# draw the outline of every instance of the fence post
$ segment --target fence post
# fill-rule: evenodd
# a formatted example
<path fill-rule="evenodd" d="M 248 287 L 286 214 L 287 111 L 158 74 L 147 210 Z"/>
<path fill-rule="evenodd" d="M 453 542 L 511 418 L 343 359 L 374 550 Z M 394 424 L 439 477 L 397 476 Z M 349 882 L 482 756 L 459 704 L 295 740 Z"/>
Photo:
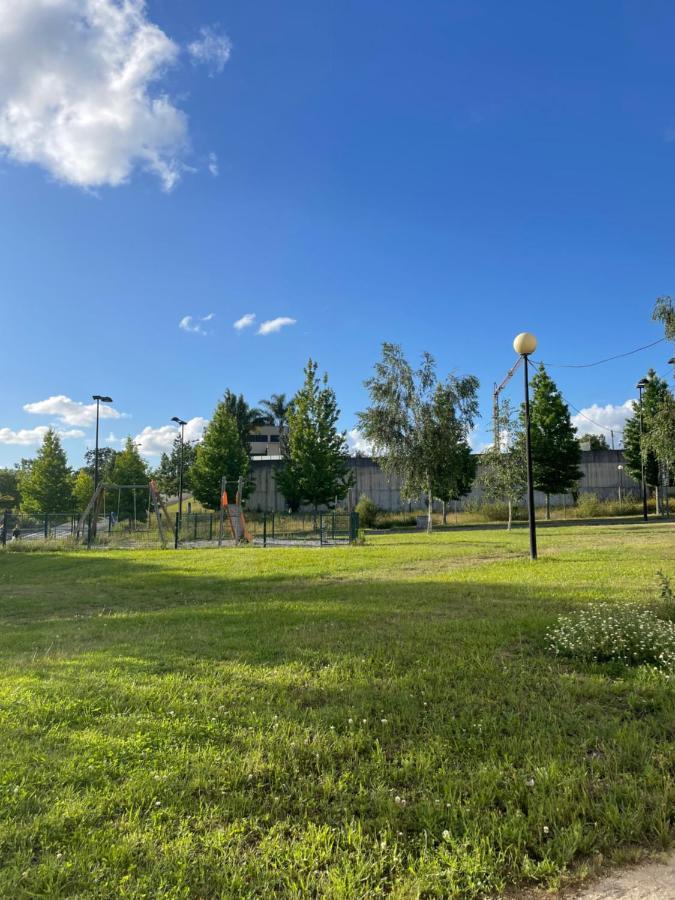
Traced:
<path fill-rule="evenodd" d="M 267 518 L 266 513 L 263 513 L 263 547 L 266 547 L 267 533 Z"/>
<path fill-rule="evenodd" d="M 44 534 L 45 540 L 48 539 L 49 525 L 49 523 L 48 514 L 45 514 L 44 519 Z"/>
<path fill-rule="evenodd" d="M 2 547 L 6 546 L 6 542 L 7 538 L 6 539 L 8 524 L 8 512 L 6 508 L 3 513 L 2 541 Z"/>
<path fill-rule="evenodd" d="M 175 514 L 174 539 L 174 549 L 178 549 L 179 539 L 180 515 L 177 511 Z"/>
<path fill-rule="evenodd" d="M 275 514 L 273 511 L 272 516 L 272 538 L 274 541 L 275 535 Z"/>
<path fill-rule="evenodd" d="M 211 513 L 209 517 L 209 541 L 212 541 L 213 535 L 213 514 Z"/>
<path fill-rule="evenodd" d="M 323 513 L 319 513 L 319 526 L 320 542 L 320 546 L 322 546 L 324 542 L 323 539 Z"/>
<path fill-rule="evenodd" d="M 333 512 L 332 515 L 332 539 L 334 543 L 335 541 L 335 512 Z"/>

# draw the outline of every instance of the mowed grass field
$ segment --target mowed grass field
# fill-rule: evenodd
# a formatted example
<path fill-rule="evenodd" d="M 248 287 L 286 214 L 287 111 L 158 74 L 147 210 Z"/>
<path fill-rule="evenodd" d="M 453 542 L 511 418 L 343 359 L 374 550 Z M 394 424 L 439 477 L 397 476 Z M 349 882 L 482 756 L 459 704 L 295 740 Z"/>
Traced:
<path fill-rule="evenodd" d="M 540 531 L 540 561 L 529 563 L 526 530 L 376 536 L 360 547 L 79 553 L 4 552 L 0 559 L 0 897 L 28 897 L 482 897 L 536 885 L 554 887 L 603 860 L 611 863 L 671 844 L 675 828 L 675 683 L 645 671 L 562 663 L 547 653 L 545 634 L 558 615 L 589 601 L 656 603 L 658 568 L 675 578 L 675 526 L 654 525 L 555 527 Z"/>

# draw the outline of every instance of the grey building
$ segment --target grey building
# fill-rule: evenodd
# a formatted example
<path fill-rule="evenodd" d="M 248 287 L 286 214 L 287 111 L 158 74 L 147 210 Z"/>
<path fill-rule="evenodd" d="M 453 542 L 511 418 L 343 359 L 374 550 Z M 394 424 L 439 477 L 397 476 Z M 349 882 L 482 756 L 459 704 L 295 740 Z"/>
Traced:
<path fill-rule="evenodd" d="M 618 450 L 583 451 L 580 466 L 584 475 L 579 484 L 580 493 L 587 492 L 596 494 L 600 499 L 618 499 L 620 487 L 624 497 L 640 496 L 640 484 L 629 476 L 624 466 L 623 451 Z M 352 457 L 350 463 L 356 482 L 346 499 L 347 508 L 353 508 L 361 495 L 365 494 L 383 510 L 396 511 L 409 509 L 409 502 L 401 498 L 399 479 L 387 476 L 375 460 L 367 457 Z M 268 457 L 253 457 L 251 470 L 256 487 L 248 502 L 251 510 L 282 511 L 286 508 L 284 497 L 276 490 L 274 473 L 283 463 L 281 457 L 272 455 L 271 446 Z M 481 500 L 482 492 L 476 483 L 470 494 L 457 505 L 460 510 L 465 503 L 475 503 Z M 572 495 L 551 497 L 553 505 L 572 504 Z M 535 491 L 535 505 L 545 504 L 545 496 Z M 419 503 L 412 503 L 413 507 L 423 506 L 421 497 Z"/>

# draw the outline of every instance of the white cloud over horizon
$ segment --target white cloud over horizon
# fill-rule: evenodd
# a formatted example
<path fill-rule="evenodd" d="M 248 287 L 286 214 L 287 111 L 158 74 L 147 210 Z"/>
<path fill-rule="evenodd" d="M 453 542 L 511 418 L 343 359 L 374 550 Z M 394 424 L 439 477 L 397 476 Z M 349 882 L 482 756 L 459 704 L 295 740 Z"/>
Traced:
<path fill-rule="evenodd" d="M 148 18 L 145 0 L 30 0 L 5 0 L 0 6 L 0 150 L 15 162 L 38 165 L 59 181 L 86 189 L 125 184 L 138 167 L 156 175 L 167 192 L 177 183 L 184 168 L 181 158 L 187 145 L 187 117 L 162 90 L 153 88 L 167 69 L 177 61 L 181 48 Z"/>
<path fill-rule="evenodd" d="M 133 439 L 139 448 L 140 453 L 146 456 L 159 456 L 164 452 L 170 452 L 172 445 L 180 430 L 178 425 L 167 424 L 156 428 L 148 425 L 137 435 Z M 197 442 L 202 440 L 204 430 L 209 420 L 199 416 L 188 420 L 185 429 L 185 442 Z M 126 439 L 121 441 L 122 445 Z"/>
<path fill-rule="evenodd" d="M 622 441 L 618 433 L 623 432 L 626 421 L 633 416 L 633 399 L 628 399 L 622 404 L 608 404 L 604 406 L 594 404 L 580 409 L 580 413 L 571 416 L 572 423 L 577 429 L 579 435 L 586 434 L 603 435 L 609 442 L 611 429 L 615 432 L 615 447 Z"/>
<path fill-rule="evenodd" d="M 220 74 L 231 56 L 232 44 L 229 38 L 219 30 L 218 26 L 202 26 L 199 33 L 201 35 L 187 46 L 187 50 L 194 64 L 205 64 L 208 68 L 210 77 Z"/>
<path fill-rule="evenodd" d="M 69 425 L 82 426 L 94 425 L 96 418 L 96 402 L 86 404 L 73 400 L 65 395 L 55 395 L 44 400 L 24 404 L 23 409 L 26 412 L 47 417 L 54 417 Z M 126 416 L 110 405 L 105 403 L 100 403 L 100 419 L 119 419 Z"/>
<path fill-rule="evenodd" d="M 355 427 L 347 431 L 346 437 L 350 453 L 357 453 L 369 456 L 373 454 L 373 446 L 362 434 L 359 429 Z"/>
<path fill-rule="evenodd" d="M 49 426 L 38 426 L 32 429 L 24 429 L 14 430 L 7 427 L 0 428 L 0 444 L 9 445 L 29 446 L 41 444 L 45 435 L 49 429 Z M 67 429 L 63 430 L 55 429 L 61 439 L 77 439 L 85 437 L 85 432 L 78 429 Z"/>
<path fill-rule="evenodd" d="M 215 314 L 210 312 L 208 315 L 195 319 L 192 315 L 187 315 L 182 318 L 179 323 L 179 328 L 185 332 L 199 334 L 204 336 L 210 333 L 203 327 L 202 323 L 213 321 Z"/>
<path fill-rule="evenodd" d="M 257 332 L 258 335 L 266 335 L 279 332 L 282 328 L 294 325 L 296 324 L 296 320 L 286 316 L 282 316 L 269 320 L 263 321 L 260 325 Z"/>

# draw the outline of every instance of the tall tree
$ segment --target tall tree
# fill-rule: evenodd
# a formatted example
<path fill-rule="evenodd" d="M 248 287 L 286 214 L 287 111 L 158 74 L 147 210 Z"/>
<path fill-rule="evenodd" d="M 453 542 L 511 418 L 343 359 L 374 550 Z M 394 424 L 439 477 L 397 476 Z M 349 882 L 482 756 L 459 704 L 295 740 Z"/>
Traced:
<path fill-rule="evenodd" d="M 154 472 L 154 476 L 160 490 L 167 495 L 174 495 L 178 494 L 181 459 L 181 439 L 179 434 L 174 440 L 170 454 L 162 453 L 159 466 Z M 185 441 L 183 445 L 183 488 L 185 492 L 191 490 L 191 470 L 195 460 L 196 452 L 196 444 Z"/>
<path fill-rule="evenodd" d="M 646 452 L 652 454 L 660 465 L 661 483 L 666 490 L 675 475 L 675 398 L 670 390 L 666 390 L 661 398 L 655 412 L 644 440 Z"/>
<path fill-rule="evenodd" d="M 42 444 L 32 465 L 19 475 L 19 488 L 22 496 L 21 509 L 28 514 L 70 513 L 73 507 L 72 486 L 72 473 L 68 466 L 66 455 L 57 432 L 50 428 L 45 434 Z"/>
<path fill-rule="evenodd" d="M 321 506 L 332 507 L 336 498 L 341 499 L 346 495 L 353 482 L 353 475 L 350 469 L 345 432 L 338 432 L 337 425 L 340 413 L 334 391 L 328 385 L 327 374 L 319 379 L 317 363 L 310 359 L 306 367 L 304 384 L 296 394 L 288 418 L 289 431 L 282 442 L 284 465 L 276 476 L 276 482 L 290 506 L 300 498 L 300 502 L 309 504 L 316 510 Z"/>
<path fill-rule="evenodd" d="M 584 474 L 579 468 L 581 452 L 576 436 L 576 430 L 572 424 L 569 409 L 556 385 L 541 366 L 530 383 L 534 393 L 531 404 L 531 438 L 534 487 L 546 495 L 546 517 L 550 519 L 550 495 L 563 494 L 573 490 Z"/>
<path fill-rule="evenodd" d="M 513 514 L 513 505 L 518 503 L 525 493 L 527 486 L 527 466 L 525 452 L 525 446 L 520 424 L 507 399 L 499 407 L 496 427 L 500 440 L 500 446 L 493 445 L 482 454 L 479 480 L 485 494 L 491 501 L 506 502 L 508 509 L 507 529 L 511 531 Z"/>
<path fill-rule="evenodd" d="M 73 499 L 74 511 L 81 515 L 86 508 L 93 495 L 94 489 L 94 479 L 85 466 L 77 472 L 73 482 Z"/>
<path fill-rule="evenodd" d="M 20 504 L 21 497 L 19 487 L 19 471 L 15 468 L 2 468 L 0 471 L 0 509 L 10 509 L 17 508 Z"/>
<path fill-rule="evenodd" d="M 240 440 L 250 456 L 250 445 L 249 436 L 255 428 L 266 423 L 265 415 L 257 407 L 250 407 L 242 394 L 236 395 L 227 388 L 221 402 L 226 410 L 235 420 Z"/>
<path fill-rule="evenodd" d="M 128 435 L 123 451 L 118 452 L 115 456 L 110 478 L 111 482 L 119 487 L 108 492 L 109 508 L 115 511 L 120 521 L 147 521 L 147 515 L 149 500 L 149 484 L 150 476 L 148 466 L 140 455 L 138 447 Z"/>
<path fill-rule="evenodd" d="M 648 439 L 653 423 L 658 419 L 659 409 L 669 391 L 667 382 L 659 377 L 654 370 L 650 369 L 646 377 L 647 384 L 642 393 L 642 410 L 639 401 L 633 401 L 633 416 L 625 423 L 623 439 L 625 463 L 630 474 L 637 482 L 642 480 L 642 466 L 644 462 L 645 483 L 651 487 L 657 487 L 659 483 L 659 463 Z M 642 413 L 642 429 L 639 423 Z"/>
<path fill-rule="evenodd" d="M 273 425 L 281 429 L 285 428 L 288 423 L 288 416 L 292 405 L 292 401 L 287 401 L 285 392 L 277 394 L 272 394 L 269 399 L 260 400 L 259 403 L 263 410 L 268 424 Z"/>
<path fill-rule="evenodd" d="M 602 450 L 610 450 L 606 437 L 603 435 L 598 435 L 589 433 L 585 433 L 577 437 L 578 442 L 580 445 L 588 444 L 591 451 Z"/>
<path fill-rule="evenodd" d="M 448 469 L 455 454 L 460 455 L 478 414 L 477 390 L 479 380 L 474 376 L 457 377 L 449 375 L 443 383 L 438 381 L 433 358 L 427 352 L 423 355 L 421 367 L 415 371 L 406 360 L 399 344 L 383 343 L 382 359 L 375 365 L 375 375 L 364 383 L 370 392 L 371 404 L 366 411 L 358 414 L 360 431 L 373 446 L 374 452 L 385 472 L 397 475 L 402 481 L 402 495 L 410 499 L 426 493 L 428 505 L 428 530 L 432 528 L 432 513 L 435 484 L 446 483 Z"/>
<path fill-rule="evenodd" d="M 99 480 L 105 481 L 109 481 L 110 477 L 118 451 L 110 447 L 99 447 L 98 453 L 99 459 Z M 90 448 L 85 453 L 85 463 L 84 467 L 93 478 L 95 473 L 96 452 L 95 448 Z"/>
<path fill-rule="evenodd" d="M 191 469 L 192 488 L 194 497 L 206 507 L 214 510 L 219 508 L 221 495 L 221 480 L 224 476 L 229 483 L 228 491 L 232 490 L 233 485 L 240 478 L 244 478 L 244 496 L 250 493 L 251 486 L 248 481 L 248 476 L 250 464 L 248 452 L 235 419 L 224 399 L 218 403 L 211 419 L 204 432 L 203 439 L 196 449 L 194 462 Z"/>
<path fill-rule="evenodd" d="M 476 458 L 472 452 L 467 439 L 467 431 L 463 422 L 456 416 L 454 390 L 445 383 L 436 384 L 432 399 L 427 432 L 427 454 L 431 462 L 431 496 L 443 502 L 443 523 L 446 524 L 446 515 L 447 503 L 451 500 L 458 500 L 469 493 L 476 475 Z"/>

